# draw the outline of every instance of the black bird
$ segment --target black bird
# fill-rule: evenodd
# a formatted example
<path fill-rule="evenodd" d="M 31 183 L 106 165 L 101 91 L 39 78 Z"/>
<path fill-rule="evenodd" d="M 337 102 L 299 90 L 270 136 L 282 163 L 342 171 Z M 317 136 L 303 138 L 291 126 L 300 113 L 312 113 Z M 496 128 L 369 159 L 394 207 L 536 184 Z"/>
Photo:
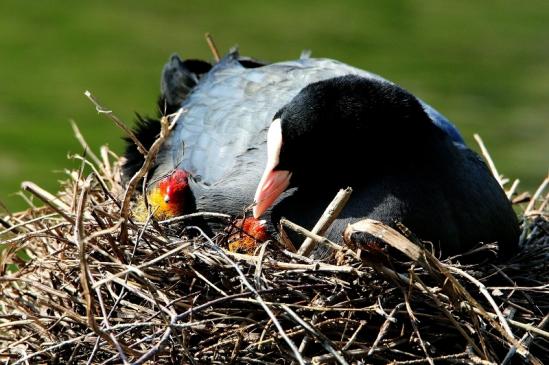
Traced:
<path fill-rule="evenodd" d="M 378 76 L 333 60 L 304 58 L 294 61 L 266 64 L 242 58 L 234 51 L 213 67 L 190 67 L 172 57 L 164 71 L 165 99 L 184 107 L 176 128 L 159 155 L 151 179 L 149 199 L 162 218 L 194 211 L 214 211 L 238 215 L 255 200 L 254 217 L 264 217 L 275 226 L 280 216 L 284 216 L 310 229 L 339 188 L 353 186 L 354 192 L 350 201 L 327 234 L 330 239 L 338 240 L 345 225 L 367 217 L 380 220 L 390 225 L 401 222 L 423 239 L 431 241 L 445 256 L 462 252 L 481 242 L 498 242 L 502 256 L 508 256 L 515 250 L 518 239 L 518 223 L 506 196 L 479 157 L 466 147 L 459 133 L 449 121 L 429 106 L 398 86 Z M 125 173 L 130 176 L 135 169 L 136 154 L 129 153 Z M 189 202 L 181 202 L 180 189 L 191 190 Z M 188 87 L 180 88 L 178 82 L 169 79 L 176 74 Z M 140 135 L 146 135 L 146 128 L 142 128 Z"/>
<path fill-rule="evenodd" d="M 351 199 L 328 233 L 331 238 L 339 236 L 347 224 L 365 218 L 377 219 L 394 227 L 400 221 L 420 238 L 429 241 L 444 255 L 460 254 L 480 243 L 498 242 L 501 257 L 508 257 L 517 249 L 519 231 L 517 219 L 505 194 L 478 155 L 433 124 L 420 102 L 410 93 L 395 85 L 355 75 L 347 75 L 310 84 L 275 114 L 268 133 L 268 156 L 266 169 L 256 192 L 254 214 L 257 218 L 274 202 L 280 192 L 290 187 L 298 187 L 297 192 L 275 205 L 272 216 L 275 222 L 281 215 L 310 226 L 315 222 L 303 222 L 304 218 L 319 216 L 321 206 L 326 206 L 339 187 L 351 186 L 354 190 Z M 311 207 L 317 207 L 316 215 L 310 212 Z"/>

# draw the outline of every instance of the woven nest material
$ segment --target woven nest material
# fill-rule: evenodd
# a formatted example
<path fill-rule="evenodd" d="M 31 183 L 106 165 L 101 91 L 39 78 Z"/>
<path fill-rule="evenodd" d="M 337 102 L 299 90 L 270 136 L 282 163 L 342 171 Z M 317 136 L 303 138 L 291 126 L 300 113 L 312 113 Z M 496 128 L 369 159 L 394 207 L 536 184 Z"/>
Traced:
<path fill-rule="evenodd" d="M 173 223 L 137 222 L 128 217 L 132 191 L 119 182 L 120 159 L 104 146 L 99 158 L 88 149 L 80 170 L 67 172 L 68 177 L 55 197 L 29 182 L 22 187 L 47 205 L 4 217 L 0 258 L 0 358 L 9 364 L 155 364 L 250 363 L 272 364 L 299 363 L 450 364 L 549 363 L 549 332 L 545 329 L 549 316 L 549 236 L 547 178 L 532 198 L 515 194 L 516 183 L 508 190 L 522 216 L 521 252 L 509 262 L 462 265 L 459 258 L 441 261 L 423 248 L 412 243 L 413 237 L 368 220 L 351 228 L 385 233 L 382 238 L 405 255 L 373 259 L 348 241 L 348 246 L 327 242 L 308 232 L 315 242 L 332 246 L 336 253 L 321 261 L 312 260 L 273 240 L 258 244 L 253 255 L 231 252 L 226 247 L 228 233 L 224 230 L 208 235 L 198 227 L 187 225 L 186 216 Z"/>

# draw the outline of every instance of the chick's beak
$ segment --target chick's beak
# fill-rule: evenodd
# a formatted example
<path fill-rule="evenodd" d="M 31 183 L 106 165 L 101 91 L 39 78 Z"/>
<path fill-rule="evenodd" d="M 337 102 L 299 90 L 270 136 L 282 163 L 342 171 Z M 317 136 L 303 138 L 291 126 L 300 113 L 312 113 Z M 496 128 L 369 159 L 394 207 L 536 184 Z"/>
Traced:
<path fill-rule="evenodd" d="M 289 185 L 291 176 L 291 172 L 286 170 L 277 170 L 276 168 L 279 162 L 280 152 L 282 145 L 282 140 L 281 123 L 280 119 L 276 119 L 272 123 L 269 129 L 267 137 L 267 162 L 265 170 L 256 190 L 254 200 L 255 204 L 253 210 L 254 218 L 259 218 L 274 202 L 286 189 Z"/>
<path fill-rule="evenodd" d="M 184 201 L 185 193 L 188 189 L 188 173 L 181 169 L 176 169 L 174 172 L 162 179 L 149 190 L 148 199 L 150 205 L 153 209 L 155 217 L 158 219 L 165 219 L 174 217 L 183 214 L 184 210 Z"/>

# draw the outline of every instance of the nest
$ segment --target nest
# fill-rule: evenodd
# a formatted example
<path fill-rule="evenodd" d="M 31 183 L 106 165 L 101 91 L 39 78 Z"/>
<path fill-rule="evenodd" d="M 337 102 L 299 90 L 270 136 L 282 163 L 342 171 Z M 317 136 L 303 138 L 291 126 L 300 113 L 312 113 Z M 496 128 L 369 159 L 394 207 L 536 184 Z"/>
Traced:
<path fill-rule="evenodd" d="M 229 233 L 225 230 L 208 234 L 188 221 L 196 215 L 165 222 L 136 222 L 129 214 L 135 191 L 172 126 L 165 117 L 161 136 L 148 152 L 144 167 L 126 187 L 119 181 L 120 158 L 103 146 L 99 157 L 93 154 L 76 128 L 78 138 L 88 153 L 77 157 L 83 164 L 78 171 L 68 171 L 59 193 L 53 196 L 32 183 L 23 183 L 23 189 L 46 204 L 26 211 L 4 217 L 0 255 L 0 358 L 10 364 L 104 364 L 259 363 L 263 364 L 306 363 L 452 364 L 549 363 L 549 333 L 544 328 L 549 320 L 549 224 L 547 217 L 547 178 L 532 198 L 516 192 L 516 182 L 506 191 L 521 212 L 523 232 L 518 255 L 506 263 L 460 264 L 460 257 L 440 261 L 403 229 L 401 233 L 377 222 L 365 221 L 348 229 L 382 233 L 385 242 L 402 253 L 396 257 L 375 257 L 352 245 L 337 244 L 284 220 L 283 226 L 305 234 L 312 245 L 329 245 L 336 253 L 323 260 L 313 260 L 283 239 L 258 243 L 253 255 L 231 252 L 226 246 Z M 223 220 L 229 227 L 232 220 L 221 214 L 197 214 Z M 338 209 L 328 209 L 327 220 Z"/>

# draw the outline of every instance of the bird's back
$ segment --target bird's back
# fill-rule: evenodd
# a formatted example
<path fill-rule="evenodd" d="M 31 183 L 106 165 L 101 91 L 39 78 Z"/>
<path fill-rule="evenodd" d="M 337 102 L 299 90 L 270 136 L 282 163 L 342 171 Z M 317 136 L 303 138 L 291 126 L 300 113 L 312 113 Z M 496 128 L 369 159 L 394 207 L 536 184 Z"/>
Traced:
<path fill-rule="evenodd" d="M 250 177 L 260 177 L 266 154 L 265 149 L 266 133 L 275 113 L 287 103 L 306 86 L 314 82 L 335 77 L 352 74 L 389 83 L 390 82 L 374 74 L 355 68 L 334 60 L 305 58 L 293 61 L 281 62 L 253 68 L 245 68 L 239 61 L 238 54 L 233 52 L 227 55 L 204 76 L 181 105 L 185 110 L 165 147 L 158 158 L 160 168 L 156 175 L 161 175 L 173 168 L 180 167 L 190 172 L 192 176 L 204 186 L 226 184 L 227 180 L 233 178 L 232 173 L 251 173 Z M 437 112 L 425 104 L 427 109 L 434 111 L 438 118 L 434 122 L 455 128 Z"/>

